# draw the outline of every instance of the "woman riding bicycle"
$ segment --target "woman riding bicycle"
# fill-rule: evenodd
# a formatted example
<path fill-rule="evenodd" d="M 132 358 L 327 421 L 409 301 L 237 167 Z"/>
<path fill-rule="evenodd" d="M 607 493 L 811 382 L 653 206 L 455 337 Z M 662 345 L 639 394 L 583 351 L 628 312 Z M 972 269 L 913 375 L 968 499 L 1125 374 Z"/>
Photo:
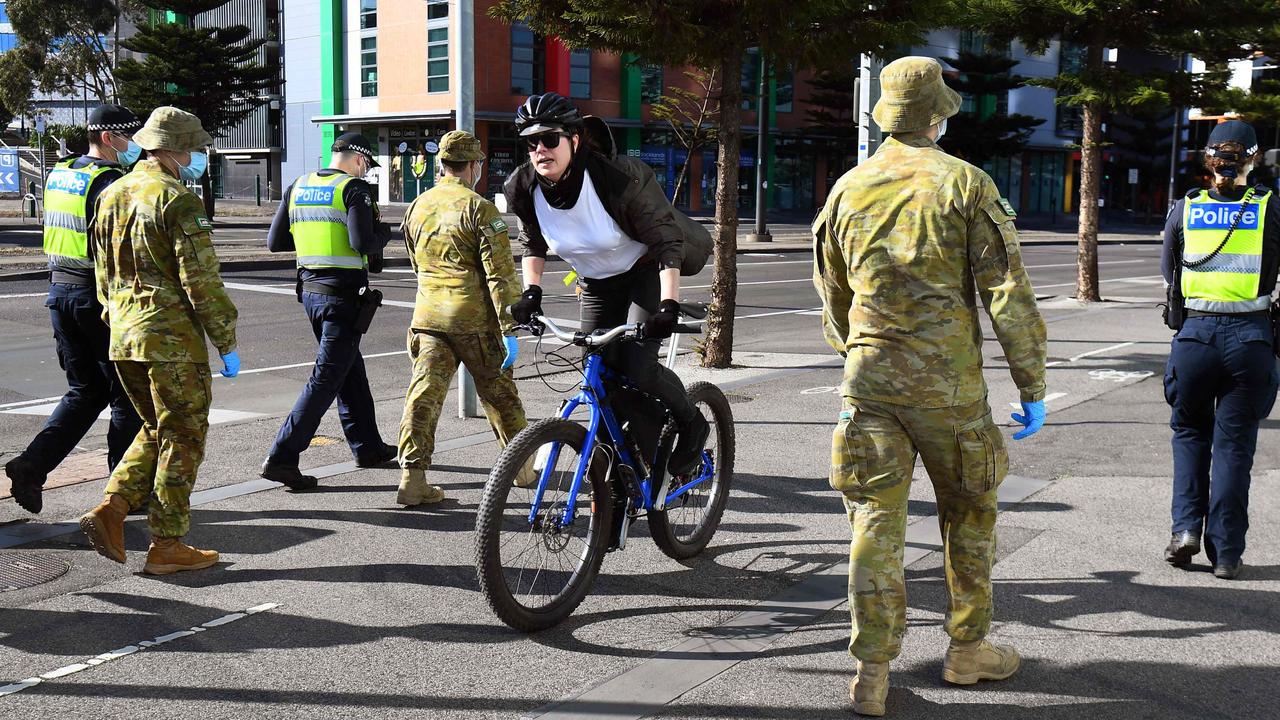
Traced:
<path fill-rule="evenodd" d="M 679 282 L 683 237 L 668 202 L 651 171 L 642 177 L 629 172 L 630 166 L 590 149 L 583 141 L 583 117 L 567 99 L 555 93 L 531 96 L 516 112 L 516 125 L 530 158 L 508 178 L 504 190 L 509 206 L 519 219 L 519 240 L 524 248 L 522 267 L 526 289 L 511 311 L 516 322 L 527 323 L 533 314 L 542 314 L 540 282 L 549 250 L 574 267 L 581 290 L 580 318 L 583 332 L 643 321 L 643 341 L 615 343 L 605 351 L 606 364 L 623 374 L 634 387 L 659 399 L 672 414 L 679 434 L 668 467 L 673 475 L 685 475 L 696 466 L 709 433 L 708 423 L 690 402 L 678 376 L 657 360 L 660 341 L 670 336 L 679 320 Z"/>

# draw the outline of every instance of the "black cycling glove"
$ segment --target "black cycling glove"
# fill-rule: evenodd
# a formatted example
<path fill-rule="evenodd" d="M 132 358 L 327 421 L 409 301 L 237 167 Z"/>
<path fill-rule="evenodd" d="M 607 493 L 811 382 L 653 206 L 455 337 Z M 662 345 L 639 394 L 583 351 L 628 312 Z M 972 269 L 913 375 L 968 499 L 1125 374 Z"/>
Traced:
<path fill-rule="evenodd" d="M 514 320 L 520 324 L 527 324 L 534 314 L 542 315 L 541 301 L 543 292 L 539 285 L 530 285 L 521 295 L 520 299 L 509 308 Z"/>
<path fill-rule="evenodd" d="M 678 301 L 670 299 L 660 301 L 658 312 L 652 315 L 643 323 L 642 334 L 645 339 L 666 339 L 672 335 L 679 320 L 679 314 L 680 306 Z"/>

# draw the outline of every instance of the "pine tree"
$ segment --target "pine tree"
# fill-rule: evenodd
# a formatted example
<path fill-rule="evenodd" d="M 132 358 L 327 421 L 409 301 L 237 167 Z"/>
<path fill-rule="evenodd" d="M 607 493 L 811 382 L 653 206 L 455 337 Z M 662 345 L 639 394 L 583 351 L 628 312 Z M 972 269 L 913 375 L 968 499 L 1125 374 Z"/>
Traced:
<path fill-rule="evenodd" d="M 147 13 L 152 22 L 140 23 L 137 34 L 120 44 L 123 48 L 146 55 L 143 60 L 123 59 L 115 71 L 121 102 L 143 117 L 156 107 L 171 105 L 190 112 L 199 117 L 204 128 L 215 137 L 247 118 L 257 109 L 269 101 L 264 97 L 278 82 L 275 71 L 257 63 L 258 52 L 265 40 L 251 40 L 251 29 L 242 25 L 224 27 L 195 27 L 192 22 L 194 15 L 224 6 L 229 0 L 138 0 L 152 12 Z M 207 213 L 213 217 L 214 201 L 210 176 L 207 172 L 201 181 Z"/>
<path fill-rule="evenodd" d="M 1248 57 L 1256 50 L 1280 47 L 1280 4 L 1273 0 L 1238 0 L 1230 5 L 1230 21 L 1222 22 L 1223 5 L 1203 0 L 971 0 L 963 4 L 966 13 L 961 23 L 1001 40 L 1019 39 L 1032 51 L 1045 52 L 1054 41 L 1083 47 L 1084 64 L 1077 72 L 1063 72 L 1055 77 L 1031 82 L 1057 90 L 1060 104 L 1081 107 L 1083 115 L 1076 299 L 1084 301 L 1100 301 L 1097 248 L 1098 202 L 1102 178 L 1103 116 L 1111 111 L 1191 105 L 1222 85 L 1224 78 L 1211 76 L 1192 77 L 1181 69 L 1181 59 L 1188 54 L 1212 63 Z M 1146 51 L 1168 57 L 1168 69 L 1128 70 L 1106 61 L 1107 49 Z"/>
<path fill-rule="evenodd" d="M 1021 114 L 1009 114 L 998 110 L 998 98 L 1024 85 L 1024 79 L 1010 72 L 1019 62 L 1002 54 L 991 53 L 979 54 L 963 50 L 957 57 L 943 58 L 957 73 L 945 75 L 945 82 L 956 91 L 971 97 L 976 107 L 975 112 L 959 114 L 949 120 L 947 131 L 940 144 L 947 152 L 979 166 L 991 159 L 1016 155 L 1024 149 L 1035 128 L 1044 123 L 1043 119 Z"/>
<path fill-rule="evenodd" d="M 632 0 L 502 0 L 489 12 L 509 22 L 523 21 L 537 33 L 558 37 L 569 46 L 618 53 L 633 53 L 646 63 L 677 66 L 689 65 L 706 72 L 716 70 L 721 78 L 715 246 L 710 308 L 703 345 L 703 365 L 713 368 L 731 366 L 737 283 L 736 263 L 738 190 L 743 94 L 739 81 L 747 48 L 757 47 L 770 67 L 820 68 L 846 64 L 863 51 L 886 55 L 894 48 L 922 40 L 924 26 L 943 22 L 950 3 L 945 0 L 892 0 L 882 3 L 858 3 L 839 0 L 666 0 L 662 2 L 636 2 Z"/>

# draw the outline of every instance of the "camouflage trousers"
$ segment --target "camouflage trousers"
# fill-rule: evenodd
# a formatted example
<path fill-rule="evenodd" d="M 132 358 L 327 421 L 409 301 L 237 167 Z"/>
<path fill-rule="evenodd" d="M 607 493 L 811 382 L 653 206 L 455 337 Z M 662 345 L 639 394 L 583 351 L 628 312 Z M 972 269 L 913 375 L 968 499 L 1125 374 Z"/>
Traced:
<path fill-rule="evenodd" d="M 937 498 L 937 515 L 944 544 L 945 577 L 950 599 L 943 628 L 956 641 L 973 641 L 987 636 L 992 616 L 991 569 L 995 553 L 996 489 L 1009 469 L 1006 447 L 985 400 L 956 407 L 919 408 L 847 397 L 834 433 L 830 485 L 844 494 L 844 503 L 852 530 L 848 592 L 852 626 L 850 654 L 865 662 L 888 662 L 899 654 L 906 627 L 906 593 L 903 558 L 909 492 L 916 458 L 921 457 Z"/>
<path fill-rule="evenodd" d="M 499 370 L 506 354 L 501 333 L 459 334 L 411 331 L 408 337 L 408 348 L 413 367 L 413 374 L 407 393 L 399 434 L 399 461 L 402 468 L 428 470 L 431 465 L 436 430 L 441 410 L 452 379 L 461 361 L 475 380 L 476 390 L 494 434 L 503 447 L 527 425 L 526 416 L 511 372 Z"/>
<path fill-rule="evenodd" d="M 181 537 L 188 533 L 190 518 L 190 497 L 204 452 L 211 398 L 211 369 L 204 363 L 119 361 L 115 364 L 126 393 L 144 424 L 113 473 L 104 492 L 122 497 L 132 510 L 142 506 L 149 498 L 149 527 L 153 537 Z"/>

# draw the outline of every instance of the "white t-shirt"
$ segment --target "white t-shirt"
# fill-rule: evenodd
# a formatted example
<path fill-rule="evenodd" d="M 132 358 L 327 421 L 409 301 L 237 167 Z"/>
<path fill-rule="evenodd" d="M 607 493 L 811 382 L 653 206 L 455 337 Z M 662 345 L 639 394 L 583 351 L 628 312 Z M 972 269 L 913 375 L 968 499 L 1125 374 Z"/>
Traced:
<path fill-rule="evenodd" d="M 605 279 L 630 270 L 647 252 L 647 247 L 626 235 L 605 209 L 595 190 L 589 174 L 585 170 L 579 199 L 572 208 L 562 210 L 551 207 L 547 202 L 539 186 L 534 187 L 534 207 L 542 235 L 551 251 L 569 263 L 580 276 L 592 279 Z"/>

